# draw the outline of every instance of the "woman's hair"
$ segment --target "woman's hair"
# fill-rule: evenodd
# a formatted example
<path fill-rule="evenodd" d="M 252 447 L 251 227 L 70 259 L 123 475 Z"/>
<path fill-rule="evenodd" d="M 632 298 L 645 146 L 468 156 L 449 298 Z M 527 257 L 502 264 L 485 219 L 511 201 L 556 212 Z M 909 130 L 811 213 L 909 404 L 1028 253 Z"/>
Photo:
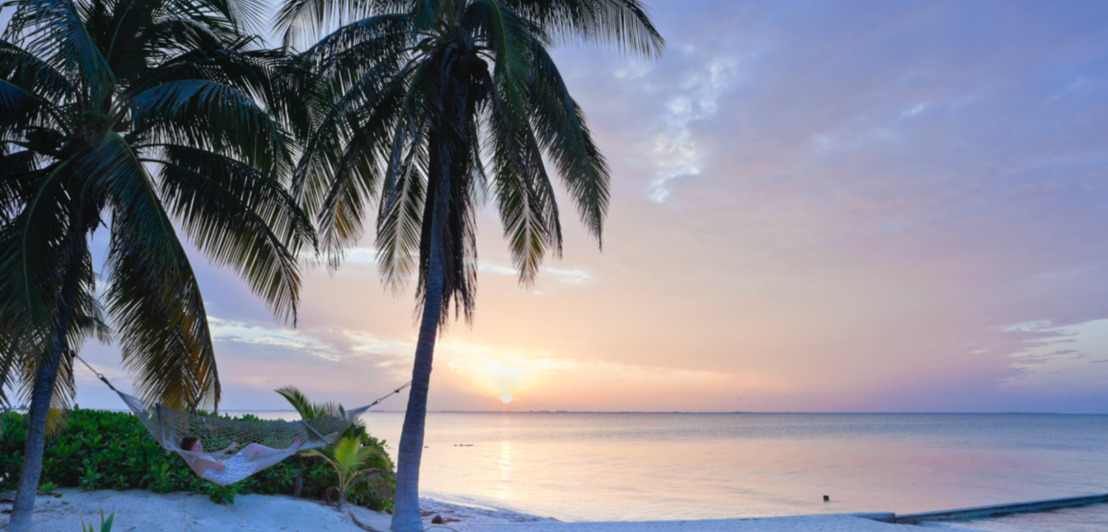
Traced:
<path fill-rule="evenodd" d="M 180 447 L 182 450 L 191 451 L 193 446 L 198 442 L 198 438 L 191 436 L 187 436 L 182 439 L 180 443 Z"/>

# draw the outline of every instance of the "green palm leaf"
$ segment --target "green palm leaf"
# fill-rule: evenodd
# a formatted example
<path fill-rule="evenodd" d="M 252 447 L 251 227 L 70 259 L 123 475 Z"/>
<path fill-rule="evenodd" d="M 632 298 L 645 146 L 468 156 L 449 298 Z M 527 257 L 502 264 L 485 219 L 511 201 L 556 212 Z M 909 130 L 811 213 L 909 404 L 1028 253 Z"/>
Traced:
<path fill-rule="evenodd" d="M 95 152 L 87 157 L 89 175 L 96 176 L 92 182 L 106 191 L 113 200 L 112 237 L 108 255 L 109 268 L 112 272 L 107 298 L 110 310 L 118 324 L 124 363 L 138 375 L 136 388 L 143 390 L 142 398 L 152 403 L 159 401 L 173 407 L 215 406 L 220 396 L 215 360 L 202 298 L 186 254 L 161 206 L 145 168 L 121 137 L 113 135 Z"/>
<path fill-rule="evenodd" d="M 133 102 L 134 123 L 137 132 L 170 142 L 186 145 L 211 146 L 215 151 L 231 154 L 251 164 L 266 173 L 284 171 L 289 163 L 286 137 L 266 111 L 258 106 L 249 96 L 226 84 L 203 80 L 181 80 L 158 85 L 135 96 Z"/>
<path fill-rule="evenodd" d="M 67 78 L 61 72 L 32 54 L 3 39 L 0 43 L 0 78 L 6 82 L 21 87 L 43 99 L 54 101 L 61 99 L 72 91 L 72 86 Z"/>
<path fill-rule="evenodd" d="M 102 95 L 114 81 L 114 77 L 103 55 L 81 19 L 77 8 L 71 0 L 19 0 L 5 33 L 5 40 L 12 41 L 11 35 L 26 35 L 25 43 L 18 43 L 28 52 L 42 59 L 60 71 L 75 71 L 92 95 Z"/>
<path fill-rule="evenodd" d="M 276 315 L 295 321 L 296 305 L 299 294 L 299 275 L 296 254 L 302 243 L 313 241 L 314 233 L 310 221 L 298 208 L 294 200 L 276 180 L 266 177 L 248 165 L 220 155 L 184 146 L 166 146 L 161 175 L 162 197 L 198 248 L 218 263 L 233 268 L 247 281 L 253 291 L 269 304 Z"/>
<path fill-rule="evenodd" d="M 592 139 L 581 109 L 571 96 L 552 59 L 539 42 L 533 41 L 530 48 L 533 60 L 532 74 L 528 90 L 529 98 L 527 108 L 530 112 L 527 120 L 534 125 L 535 134 L 543 150 L 555 164 L 577 206 L 584 224 L 600 242 L 603 222 L 609 199 L 610 170 Z"/>

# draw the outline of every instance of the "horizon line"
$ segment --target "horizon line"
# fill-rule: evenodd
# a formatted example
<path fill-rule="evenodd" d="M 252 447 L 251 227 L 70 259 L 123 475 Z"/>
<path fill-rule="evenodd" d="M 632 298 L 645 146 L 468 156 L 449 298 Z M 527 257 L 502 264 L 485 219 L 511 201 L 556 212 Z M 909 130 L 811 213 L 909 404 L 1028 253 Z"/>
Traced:
<path fill-rule="evenodd" d="M 1108 411 L 1102 412 L 1069 412 L 1051 411 L 1047 412 L 1029 411 L 677 411 L 623 410 L 615 411 L 593 410 L 428 410 L 427 413 L 452 414 L 620 414 L 741 415 L 1108 415 Z M 219 413 L 256 413 L 297 412 L 294 408 L 282 409 L 220 409 Z M 405 410 L 371 410 L 364 413 L 405 413 Z M 117 411 L 129 411 L 125 408 L 84 408 L 90 410 Z M 12 411 L 22 412 L 26 410 L 12 407 Z M 81 408 L 76 403 L 72 409 Z"/>

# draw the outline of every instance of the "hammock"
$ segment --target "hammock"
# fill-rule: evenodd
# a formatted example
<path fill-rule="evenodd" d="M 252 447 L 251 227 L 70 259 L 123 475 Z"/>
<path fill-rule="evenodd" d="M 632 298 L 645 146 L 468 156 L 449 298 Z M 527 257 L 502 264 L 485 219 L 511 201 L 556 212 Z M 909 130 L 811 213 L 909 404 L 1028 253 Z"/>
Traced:
<path fill-rule="evenodd" d="M 356 409 L 341 411 L 339 416 L 320 416 L 293 422 L 256 422 L 232 420 L 194 414 L 160 405 L 148 406 L 136 397 L 117 390 L 107 379 L 82 359 L 83 363 L 103 382 L 120 396 L 123 401 L 162 447 L 181 456 L 194 472 L 206 480 L 223 486 L 240 481 L 291 456 L 301 450 L 328 446 L 356 421 L 357 417 L 385 398 L 402 390 L 407 384 L 368 405 Z M 197 438 L 204 451 L 194 451 L 181 448 L 182 440 L 187 437 Z M 221 452 L 216 450 L 229 448 L 234 443 L 234 448 Z"/>

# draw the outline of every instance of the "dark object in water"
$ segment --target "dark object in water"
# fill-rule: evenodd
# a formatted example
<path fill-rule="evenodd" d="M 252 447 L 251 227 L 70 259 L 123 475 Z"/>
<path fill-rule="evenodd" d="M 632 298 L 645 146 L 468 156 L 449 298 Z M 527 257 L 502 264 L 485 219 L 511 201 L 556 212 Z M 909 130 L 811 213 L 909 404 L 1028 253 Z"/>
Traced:
<path fill-rule="evenodd" d="M 441 515 L 440 514 L 436 514 L 433 518 L 432 516 L 431 523 L 434 524 L 443 524 L 443 519 Z"/>
<path fill-rule="evenodd" d="M 830 499 L 829 495 L 823 495 L 823 502 L 829 502 Z"/>

